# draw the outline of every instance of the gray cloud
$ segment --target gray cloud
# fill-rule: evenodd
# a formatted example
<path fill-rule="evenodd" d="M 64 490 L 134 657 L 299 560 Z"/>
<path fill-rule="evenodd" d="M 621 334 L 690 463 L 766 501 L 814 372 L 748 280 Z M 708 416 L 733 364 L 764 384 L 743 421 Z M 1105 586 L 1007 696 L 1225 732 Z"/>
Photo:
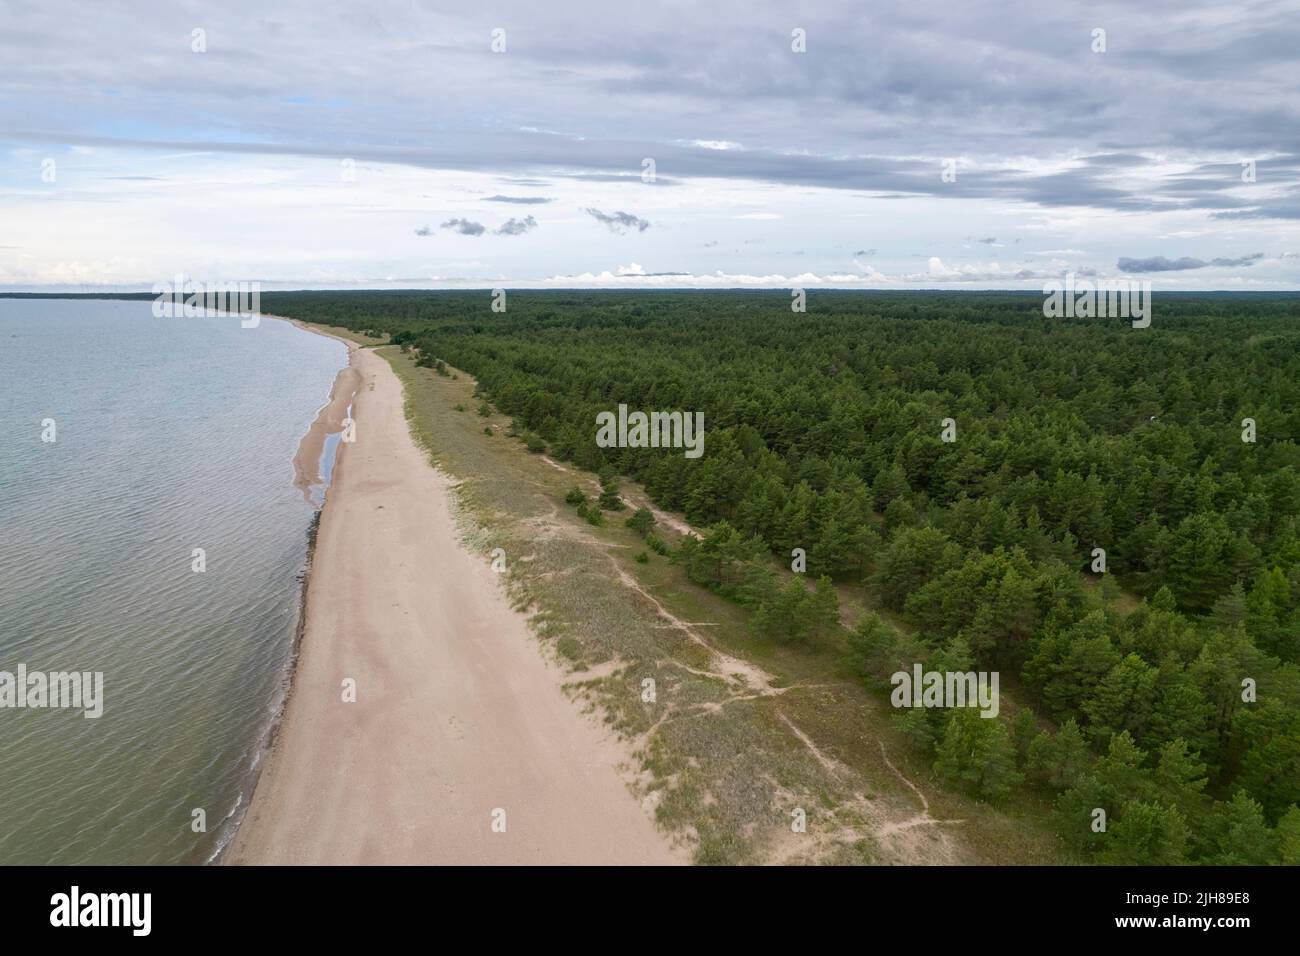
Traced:
<path fill-rule="evenodd" d="M 1264 258 L 1263 252 L 1246 255 L 1242 257 L 1230 258 L 1219 257 L 1211 260 L 1210 265 L 1217 267 L 1247 267 Z"/>
<path fill-rule="evenodd" d="M 1142 259 L 1124 257 L 1120 257 L 1117 262 L 1117 268 L 1124 272 L 1135 273 L 1143 273 L 1175 271 L 1203 268 L 1208 264 L 1203 260 L 1187 257 L 1172 260 L 1162 256 L 1156 256 Z"/>
<path fill-rule="evenodd" d="M 418 236 L 425 237 L 433 235 L 434 231 L 429 225 L 419 226 L 414 232 Z"/>
<path fill-rule="evenodd" d="M 494 232 L 498 235 L 514 236 L 523 234 L 537 227 L 538 223 L 534 217 L 530 215 L 521 219 L 511 218 Z"/>
<path fill-rule="evenodd" d="M 1211 215 L 1212 220 L 1239 220 L 1278 219 L 1295 220 L 1300 219 L 1300 189 L 1296 189 L 1286 196 L 1258 205 L 1253 204 L 1244 208 L 1228 211 L 1216 212 Z"/>
<path fill-rule="evenodd" d="M 487 230 L 483 224 L 462 218 L 452 218 L 442 223 L 440 228 L 447 229 L 452 229 L 462 235 L 473 236 L 477 236 L 481 235 Z"/>
<path fill-rule="evenodd" d="M 1157 256 L 1146 258 L 1136 258 L 1120 257 L 1117 262 L 1117 268 L 1126 273 L 1147 273 L 1192 270 L 1209 267 L 1249 267 L 1264 257 L 1264 253 L 1255 253 L 1236 258 L 1218 257 L 1207 261 L 1190 257 L 1183 257 L 1176 259 L 1169 259 L 1163 256 Z"/>
<path fill-rule="evenodd" d="M 411 7 L 332 18 L 305 0 L 274 0 L 274 23 L 295 23 L 295 30 L 271 31 L 264 0 L 231 0 L 209 16 L 209 36 L 239 36 L 239 44 L 213 43 L 201 60 L 153 24 L 158 14 L 146 3 L 115 14 L 93 9 L 77 25 L 96 45 L 67 42 L 67 20 L 49 5 L 27 4 L 8 11 L 0 45 L 9 83 L 25 95 L 0 99 L 0 139 L 73 144 L 111 142 L 172 148 L 353 157 L 439 168 L 492 170 L 518 185 L 546 185 L 554 176 L 639 182 L 641 158 L 656 158 L 660 186 L 682 177 L 713 176 L 910 194 L 949 195 L 1141 211 L 1154 208 L 1210 209 L 1223 219 L 1296 218 L 1293 202 L 1207 197 L 1241 185 L 1231 162 L 1163 176 L 1158 164 L 1181 151 L 1263 156 L 1260 182 L 1300 184 L 1300 76 L 1288 51 L 1300 46 L 1300 25 L 1283 3 L 1210 1 L 1191 9 L 1163 0 L 1134 9 L 1103 4 L 1098 13 L 1122 11 L 1123 39 L 1103 55 L 1091 54 L 1073 13 L 1060 5 L 1011 0 L 996 18 L 981 4 L 944 3 L 941 16 L 923 17 L 908 0 L 882 0 L 868 24 L 843 3 L 820 3 L 802 15 L 810 46 L 805 57 L 789 52 L 787 13 L 728 0 L 684 13 L 646 7 L 604 24 L 592 0 L 577 0 L 545 15 L 520 0 L 504 0 L 501 11 L 529 41 L 510 47 L 510 85 L 503 87 L 499 62 L 462 38 L 480 29 L 476 15 Z M 1063 173 L 1017 168 L 1011 156 L 1079 156 L 1080 123 L 1094 152 Z M 980 165 L 941 191 L 932 167 L 956 145 Z M 187 118 L 198 111 L 229 137 L 200 142 Z M 353 69 L 339 72 L 320 51 L 347 48 Z M 439 130 L 435 145 L 405 133 L 432 124 Z M 744 148 L 712 149 L 688 145 L 699 140 L 744 143 Z M 421 77 L 393 96 L 393 77 Z M 1125 176 L 1146 170 L 1157 174 L 1140 187 Z M 800 130 L 799 150 L 789 149 L 792 124 Z"/>
<path fill-rule="evenodd" d="M 596 208 L 587 208 L 583 210 L 614 232 L 621 233 L 633 228 L 640 232 L 644 232 L 650 225 L 649 221 L 622 211 L 617 211 L 611 214 L 607 214 Z"/>
<path fill-rule="evenodd" d="M 588 210 L 605 227 L 626 233 L 709 213 L 655 205 L 656 188 L 707 179 L 750 185 L 844 190 L 845 206 L 863 196 L 879 211 L 882 199 L 953 198 L 989 204 L 954 204 L 955 235 L 1005 237 L 1028 227 L 1050 248 L 1085 245 L 1069 230 L 1094 228 L 1090 211 L 1200 214 L 1159 230 L 1238 227 L 1238 241 L 1256 248 L 1290 244 L 1282 223 L 1300 221 L 1300 23 L 1287 0 L 1152 0 L 1140 5 L 1094 0 L 1095 24 L 1110 27 L 1110 51 L 1100 56 L 1089 50 L 1089 28 L 1072 5 L 1010 0 L 998 6 L 943 0 L 924 10 L 910 0 L 878 0 L 868 20 L 846 0 L 823 0 L 798 12 L 810 44 L 806 56 L 789 51 L 790 11 L 740 0 L 691 5 L 639 5 L 609 18 L 597 0 L 573 0 L 546 10 L 520 0 L 502 0 L 493 8 L 512 32 L 509 57 L 489 56 L 481 12 L 410 4 L 329 12 L 313 0 L 230 0 L 202 11 L 210 48 L 200 57 L 189 52 L 187 20 L 156 0 L 90 6 L 70 20 L 55 4 L 9 3 L 0 36 L 6 95 L 0 93 L 0 147 L 122 147 L 133 151 L 131 172 L 148 172 L 183 155 L 220 170 L 229 155 L 318 159 L 323 182 L 346 156 L 369 178 L 385 175 L 379 164 L 483 174 L 510 193 L 486 196 L 487 202 L 539 207 L 573 182 L 601 184 L 586 201 L 640 208 L 643 216 Z M 1176 256 L 1189 247 L 1160 245 L 1173 258 L 1131 259 L 1171 275 L 1220 262 Z M 500 230 L 455 218 L 443 227 L 471 237 Z M 1094 264 L 1115 262 L 1118 247 L 1087 243 Z M 956 182 L 942 182 L 939 166 L 947 156 L 962 156 Z M 1242 184 L 1238 157 L 1257 159 L 1258 183 Z M 653 187 L 639 179 L 646 156 L 657 163 Z M 839 235 L 832 256 L 857 240 Z M 468 207 L 437 204 L 440 217 Z M 724 247 L 740 249 L 739 237 L 726 233 Z M 671 235 L 658 226 L 646 243 Z"/>
<path fill-rule="evenodd" d="M 514 204 L 523 204 L 527 205 L 538 204 L 545 204 L 555 201 L 551 198 L 547 197 L 520 197 L 501 195 L 500 194 L 487 197 L 485 201 Z"/>

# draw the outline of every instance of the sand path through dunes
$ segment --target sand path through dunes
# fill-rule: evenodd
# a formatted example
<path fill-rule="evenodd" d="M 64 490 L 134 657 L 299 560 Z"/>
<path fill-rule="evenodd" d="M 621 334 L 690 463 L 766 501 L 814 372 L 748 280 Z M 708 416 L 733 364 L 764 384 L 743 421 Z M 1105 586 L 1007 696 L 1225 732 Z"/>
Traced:
<path fill-rule="evenodd" d="M 252 802 L 224 862 L 307 864 L 446 864 L 685 863 L 626 786 L 617 766 L 628 758 L 622 745 L 563 695 L 559 670 L 544 659 L 522 616 L 512 610 L 489 564 L 461 546 L 448 506 L 449 480 L 430 466 L 408 432 L 401 384 L 385 359 L 369 351 L 352 349 L 351 361 L 362 379 L 353 403 L 356 442 L 341 446 L 322 517 L 308 590 L 305 633 L 284 720 Z M 343 702 L 344 679 L 356 680 L 356 702 Z M 496 810 L 504 810 L 505 833 L 492 829 Z"/>

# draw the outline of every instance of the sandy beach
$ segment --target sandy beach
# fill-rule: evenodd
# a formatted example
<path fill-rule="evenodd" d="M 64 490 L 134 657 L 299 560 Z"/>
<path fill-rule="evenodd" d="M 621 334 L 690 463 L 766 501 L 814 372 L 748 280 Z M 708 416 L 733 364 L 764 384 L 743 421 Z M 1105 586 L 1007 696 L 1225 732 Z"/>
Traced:
<path fill-rule="evenodd" d="M 449 506 L 449 479 L 430 466 L 408 431 L 400 382 L 384 358 L 349 344 L 352 376 L 341 376 L 324 417 L 351 389 L 356 442 L 340 446 L 320 525 L 308 588 L 305 628 L 286 713 L 246 816 L 223 862 L 238 864 L 662 864 L 684 862 L 628 788 L 619 766 L 629 759 L 621 742 L 564 696 L 561 671 L 545 659 L 523 616 L 511 609 L 499 580 L 485 560 L 460 544 Z M 348 680 L 355 681 L 355 702 L 344 701 Z"/>

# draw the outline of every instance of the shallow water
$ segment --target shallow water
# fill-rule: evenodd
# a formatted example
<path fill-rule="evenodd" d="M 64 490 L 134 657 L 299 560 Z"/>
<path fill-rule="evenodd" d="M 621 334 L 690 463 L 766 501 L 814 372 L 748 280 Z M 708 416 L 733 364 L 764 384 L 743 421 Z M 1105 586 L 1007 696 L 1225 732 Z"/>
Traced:
<path fill-rule="evenodd" d="M 209 860 L 229 834 L 232 813 L 248 793 L 265 733 L 279 704 L 297 619 L 308 529 L 314 512 L 293 486 L 292 457 L 347 357 L 343 344 L 268 318 L 245 330 L 237 318 L 156 319 L 148 302 L 0 299 L 0 670 L 104 672 L 103 715 L 89 720 L 78 710 L 0 708 L 0 863 L 200 863 Z M 55 420 L 55 442 L 41 441 L 45 419 Z M 193 571 L 193 549 L 205 551 L 206 571 Z M 206 832 L 194 832 L 195 809 L 206 814 Z"/>

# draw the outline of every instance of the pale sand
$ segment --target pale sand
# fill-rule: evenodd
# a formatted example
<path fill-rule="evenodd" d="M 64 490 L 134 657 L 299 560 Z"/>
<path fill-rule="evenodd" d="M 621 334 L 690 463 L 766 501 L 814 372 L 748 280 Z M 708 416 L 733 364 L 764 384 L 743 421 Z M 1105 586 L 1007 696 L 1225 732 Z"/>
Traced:
<path fill-rule="evenodd" d="M 512 610 L 488 562 L 462 547 L 449 509 L 449 479 L 431 467 L 408 433 L 401 384 L 384 358 L 352 347 L 351 362 L 362 378 L 354 400 L 355 443 L 340 446 L 319 530 L 308 588 L 304 638 L 284 719 L 250 806 L 224 862 L 307 864 L 582 864 L 685 863 L 631 792 L 617 767 L 628 759 L 622 744 L 563 694 L 561 671 L 545 660 L 522 615 Z M 357 702 L 342 702 L 343 679 L 356 679 Z M 506 833 L 492 832 L 494 809 L 506 812 Z"/>

